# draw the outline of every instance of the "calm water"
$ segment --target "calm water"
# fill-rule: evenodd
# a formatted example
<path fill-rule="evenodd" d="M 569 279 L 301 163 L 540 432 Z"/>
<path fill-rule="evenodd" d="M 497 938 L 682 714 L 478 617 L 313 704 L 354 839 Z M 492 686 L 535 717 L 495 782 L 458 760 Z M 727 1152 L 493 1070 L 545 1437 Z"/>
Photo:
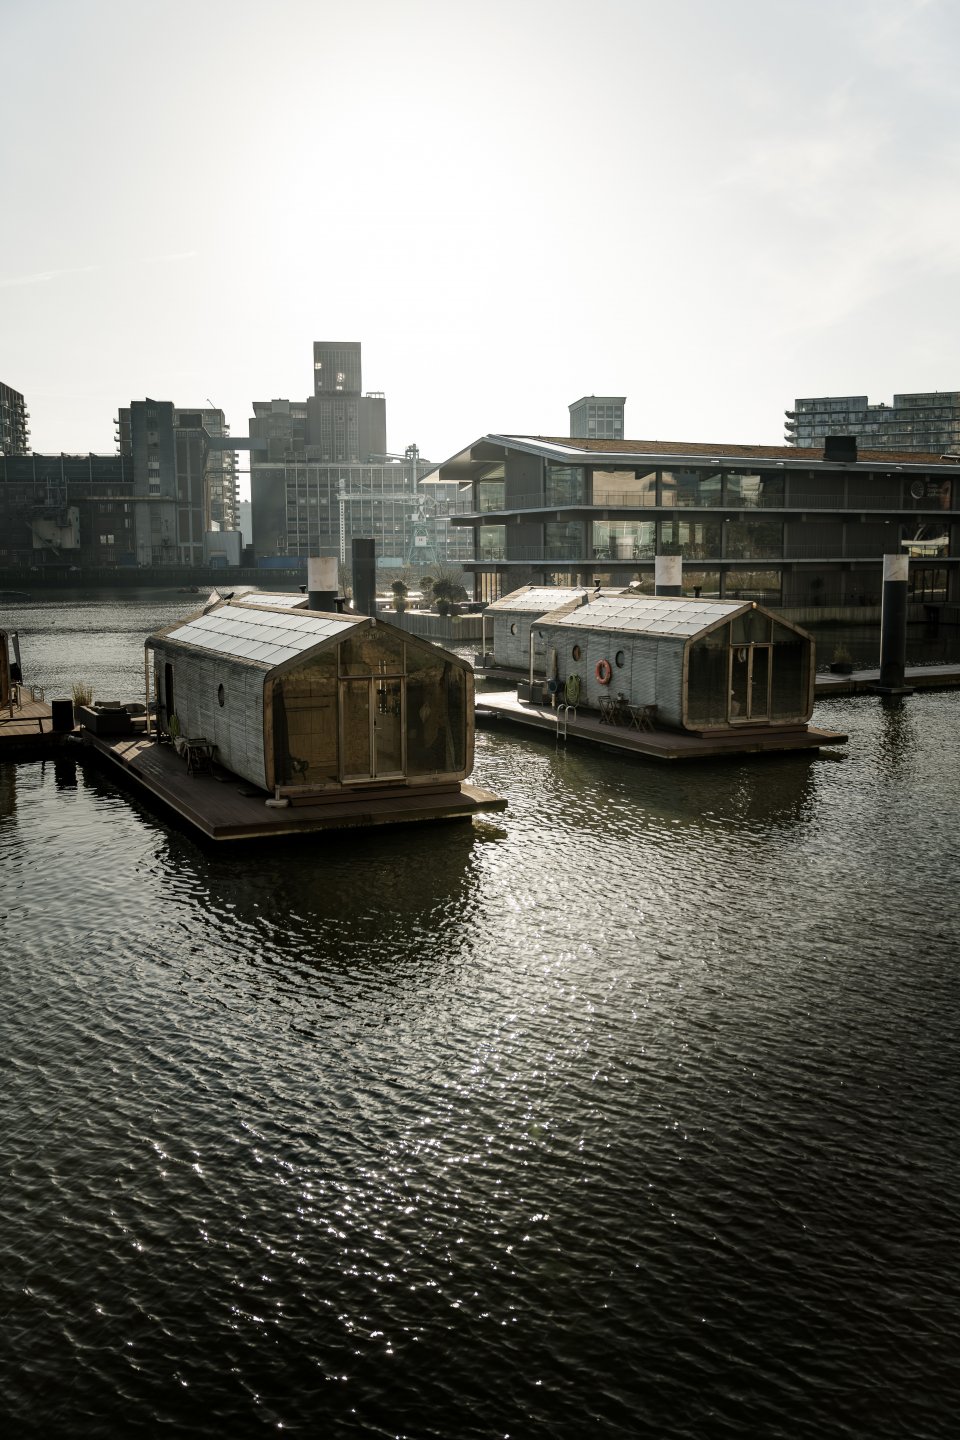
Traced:
<path fill-rule="evenodd" d="M 960 1081 L 956 1056 L 960 694 L 923 694 L 897 705 L 869 699 L 826 702 L 815 718 L 851 735 L 845 759 L 798 757 L 671 770 L 489 731 L 479 736 L 477 780 L 510 796 L 510 810 L 485 822 L 226 854 L 201 849 L 99 773 L 67 762 L 0 767 L 4 1203 L 0 1212 L 4 1329 L 0 1384 L 8 1433 L 19 1436 L 315 1436 L 538 1440 L 542 1437 L 953 1437 L 960 1403 Z M 127 697 L 140 693 L 143 634 L 193 606 L 192 597 L 156 595 L 18 612 L 27 675 L 67 694 L 74 677 Z"/>

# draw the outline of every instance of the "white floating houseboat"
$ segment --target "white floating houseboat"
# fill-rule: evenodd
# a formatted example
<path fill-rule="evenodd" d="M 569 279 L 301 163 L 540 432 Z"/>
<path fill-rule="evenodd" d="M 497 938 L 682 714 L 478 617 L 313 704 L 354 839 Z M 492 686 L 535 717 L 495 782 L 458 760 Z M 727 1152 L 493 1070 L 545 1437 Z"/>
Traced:
<path fill-rule="evenodd" d="M 473 677 L 467 662 L 371 617 L 310 611 L 269 602 L 261 607 L 248 596 L 241 605 L 227 602 L 150 637 L 145 644 L 153 658 L 157 713 L 160 726 L 181 736 L 202 736 L 215 751 L 219 764 L 276 797 L 338 793 L 375 783 L 423 787 L 465 780 L 473 766 Z"/>
<path fill-rule="evenodd" d="M 468 818 L 480 812 L 506 808 L 503 798 L 467 783 L 474 757 L 473 672 L 465 660 L 370 616 L 308 609 L 307 597 L 249 594 L 234 599 L 209 601 L 200 612 L 147 638 L 145 645 L 146 707 L 153 717 L 145 733 L 109 737 L 85 726 L 80 739 L 209 839 L 248 840 L 349 828 Z"/>
<path fill-rule="evenodd" d="M 539 725 L 562 726 L 562 732 L 669 758 L 743 750 L 802 748 L 845 740 L 845 736 L 814 730 L 809 724 L 814 706 L 815 648 L 811 635 L 757 603 L 676 596 L 645 596 L 629 591 L 568 593 L 527 588 L 498 602 L 501 620 L 518 627 L 494 653 L 494 664 L 517 665 L 522 624 L 526 631 L 526 674 L 518 680 L 516 694 L 481 694 L 483 713 Z M 560 603 L 532 617 L 526 607 L 533 597 L 556 596 Z"/>

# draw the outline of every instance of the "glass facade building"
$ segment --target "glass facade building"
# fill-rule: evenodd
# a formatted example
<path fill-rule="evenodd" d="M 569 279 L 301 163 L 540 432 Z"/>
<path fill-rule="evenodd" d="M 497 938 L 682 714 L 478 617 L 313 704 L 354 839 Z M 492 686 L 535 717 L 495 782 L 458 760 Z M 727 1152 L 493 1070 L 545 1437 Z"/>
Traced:
<path fill-rule="evenodd" d="M 458 482 L 470 497 L 470 510 L 453 522 L 472 529 L 475 598 L 490 601 L 523 585 L 633 585 L 652 593 L 657 555 L 681 555 L 684 592 L 708 598 L 748 599 L 780 607 L 868 607 L 880 605 L 883 555 L 909 555 L 912 597 L 925 603 L 960 602 L 960 466 L 937 455 L 906 453 L 841 461 L 791 447 L 686 445 L 488 435 L 440 466 L 439 478 Z"/>
<path fill-rule="evenodd" d="M 903 453 L 952 454 L 960 452 L 960 392 L 924 392 L 894 395 L 892 404 L 870 404 L 867 396 L 822 397 L 796 399 L 792 408 L 785 412 L 785 441 L 799 447 L 822 447 L 826 436 L 839 435 L 854 436 L 862 450 Z"/>

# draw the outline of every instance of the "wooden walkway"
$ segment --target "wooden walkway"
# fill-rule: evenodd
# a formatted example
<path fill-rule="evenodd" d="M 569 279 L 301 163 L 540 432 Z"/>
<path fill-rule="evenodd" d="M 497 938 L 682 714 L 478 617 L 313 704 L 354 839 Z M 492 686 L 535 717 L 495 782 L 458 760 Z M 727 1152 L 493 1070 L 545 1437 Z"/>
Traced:
<path fill-rule="evenodd" d="M 274 808 L 265 803 L 271 797 L 231 773 L 217 767 L 212 774 L 190 774 L 172 747 L 145 736 L 98 737 L 83 731 L 83 744 L 119 771 L 137 787 L 165 805 L 202 836 L 215 841 L 255 840 L 364 827 L 471 818 L 475 814 L 506 809 L 507 800 L 468 784 L 431 790 L 412 787 L 360 791 L 346 798 Z"/>
<path fill-rule="evenodd" d="M 845 695 L 874 693 L 880 677 L 879 668 L 854 670 L 850 675 L 826 674 L 821 673 L 816 676 L 815 694 L 818 699 L 832 695 Z M 917 690 L 934 690 L 960 687 L 960 664 L 940 664 L 925 666 L 906 666 L 905 671 L 905 688 Z"/>
<path fill-rule="evenodd" d="M 52 728 L 52 711 L 49 704 L 24 698 L 21 706 L 5 707 L 0 711 L 0 761 L 34 757 L 53 752 L 62 745 L 68 732 L 54 732 Z"/>
<path fill-rule="evenodd" d="M 545 731 L 561 740 L 565 737 L 644 757 L 671 761 L 815 749 L 846 743 L 848 735 L 804 725 L 795 726 L 744 728 L 716 735 L 700 735 L 656 729 L 639 731 L 632 727 L 603 723 L 595 712 L 586 709 L 566 717 L 549 707 L 520 703 L 514 691 L 493 693 L 481 692 L 477 698 L 476 719 L 478 727 L 504 722 Z"/>

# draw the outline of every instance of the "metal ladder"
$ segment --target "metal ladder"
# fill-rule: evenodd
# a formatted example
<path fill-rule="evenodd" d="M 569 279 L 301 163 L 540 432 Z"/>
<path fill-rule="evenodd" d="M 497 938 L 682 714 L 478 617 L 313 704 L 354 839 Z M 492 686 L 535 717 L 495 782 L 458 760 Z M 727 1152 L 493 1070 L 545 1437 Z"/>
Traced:
<path fill-rule="evenodd" d="M 559 748 L 561 735 L 565 744 L 567 743 L 569 718 L 571 710 L 576 721 L 577 706 L 567 703 L 557 705 L 556 714 L 556 748 Z"/>

